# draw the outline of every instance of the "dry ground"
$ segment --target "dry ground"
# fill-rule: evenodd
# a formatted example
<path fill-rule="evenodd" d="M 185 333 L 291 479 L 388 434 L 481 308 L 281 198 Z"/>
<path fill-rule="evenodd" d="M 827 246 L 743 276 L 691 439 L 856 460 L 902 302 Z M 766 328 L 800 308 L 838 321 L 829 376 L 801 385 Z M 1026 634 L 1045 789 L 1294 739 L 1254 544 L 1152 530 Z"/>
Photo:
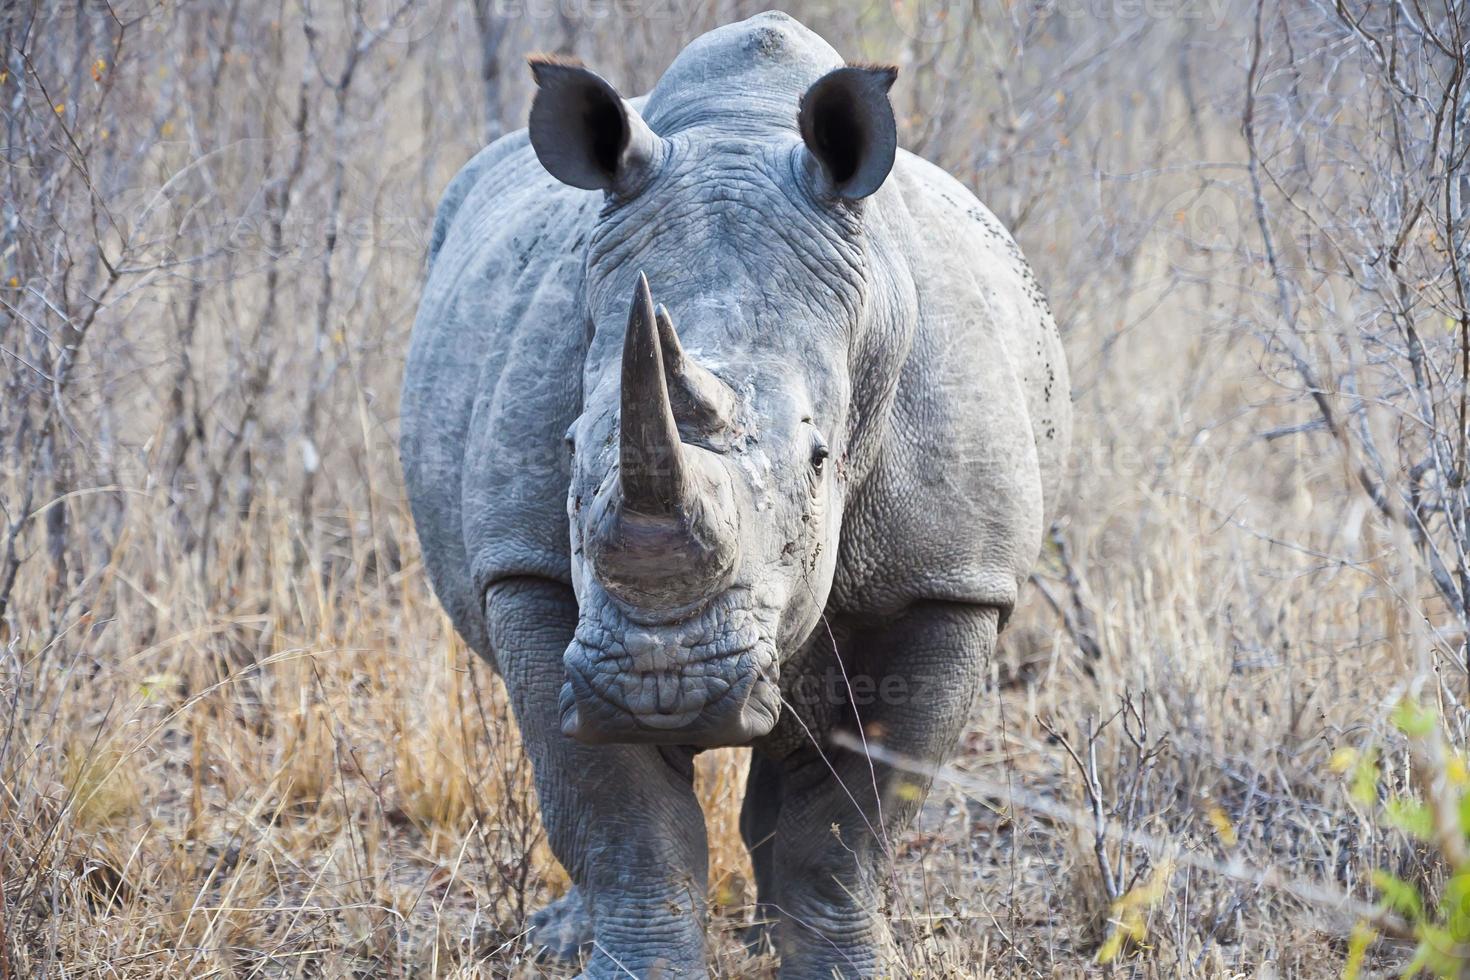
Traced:
<path fill-rule="evenodd" d="M 750 5 L 422 4 L 379 31 L 393 4 L 141 4 L 129 27 L 79 2 L 7 32 L 8 197 L 3 491 L 18 569 L 0 624 L 0 976 L 570 976 L 527 958 L 525 916 L 568 886 L 542 839 L 526 767 L 498 680 L 451 634 L 424 577 L 393 453 L 397 389 L 434 200 L 455 169 L 489 137 L 525 118 L 528 50 L 573 50 L 629 93 L 647 86 L 684 42 Z M 1409 557 L 1413 546 L 1374 510 L 1273 344 L 1276 293 L 1264 253 L 1241 120 L 1255 50 L 1267 99 L 1295 85 L 1343 99 L 1311 159 L 1263 108 L 1259 136 L 1286 183 L 1332 182 L 1327 151 L 1378 138 L 1348 82 L 1324 76 L 1319 50 L 1358 72 L 1347 33 L 1306 29 L 1266 3 L 1264 40 L 1252 46 L 1253 3 L 864 4 L 810 3 L 793 10 L 852 57 L 899 61 L 898 105 L 906 144 L 947 165 L 1013 227 L 1052 299 L 1072 360 L 1078 435 L 1067 499 L 954 762 L 900 850 L 891 913 L 904 948 L 895 976 L 1324 976 L 1339 973 L 1375 868 L 1433 887 L 1443 874 L 1430 851 L 1385 828 L 1329 765 L 1338 750 L 1382 745 L 1388 775 L 1409 765 L 1387 718 L 1413 681 L 1461 746 L 1467 683 L 1454 626 Z M 735 939 L 754 896 L 736 826 L 744 758 L 728 749 L 702 756 L 698 778 L 711 832 L 711 947 L 719 976 L 771 976 Z M 72 371 L 63 387 L 32 386 L 34 335 Z M 1274 251 L 1294 263 L 1314 248 L 1288 212 Z M 1374 970 L 1404 963 L 1411 947 L 1380 940 L 1368 953 Z"/>

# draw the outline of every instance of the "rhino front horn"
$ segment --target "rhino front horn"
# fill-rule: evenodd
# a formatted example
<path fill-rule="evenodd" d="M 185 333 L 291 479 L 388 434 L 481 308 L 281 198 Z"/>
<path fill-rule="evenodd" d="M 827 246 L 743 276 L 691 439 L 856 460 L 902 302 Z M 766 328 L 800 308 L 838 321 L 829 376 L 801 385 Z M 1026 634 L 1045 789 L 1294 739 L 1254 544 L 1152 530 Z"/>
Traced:
<path fill-rule="evenodd" d="M 676 515 L 688 484 L 683 450 L 666 383 L 664 359 L 654 305 L 646 275 L 640 272 L 635 286 L 624 343 L 621 375 L 620 476 L 624 507 L 633 512 L 654 517 Z"/>

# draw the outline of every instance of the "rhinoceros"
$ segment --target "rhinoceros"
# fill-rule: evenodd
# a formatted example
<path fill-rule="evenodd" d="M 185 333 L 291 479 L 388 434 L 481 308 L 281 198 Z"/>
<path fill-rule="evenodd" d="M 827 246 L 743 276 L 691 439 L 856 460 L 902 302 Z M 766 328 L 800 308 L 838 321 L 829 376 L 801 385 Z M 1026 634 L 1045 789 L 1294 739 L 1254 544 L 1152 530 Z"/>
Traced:
<path fill-rule="evenodd" d="M 890 66 L 848 64 L 820 37 L 783 13 L 768 13 L 706 33 L 680 53 L 647 96 L 626 100 L 602 77 L 570 60 L 531 58 L 537 88 L 526 128 L 492 142 L 454 177 L 437 212 L 402 394 L 401 457 L 426 569 L 457 632 L 502 675 L 530 761 L 549 843 L 574 886 L 533 918 L 533 940 L 558 956 L 586 955 L 584 976 L 705 976 L 707 832 L 692 783 L 694 755 L 716 745 L 753 749 L 740 825 L 756 875 L 755 940 L 774 943 L 783 977 L 870 976 L 892 971 L 892 935 L 880 908 L 895 841 L 928 791 L 926 776 L 833 743 L 839 732 L 928 764 L 951 752 L 978 696 L 986 661 L 1038 554 L 1070 438 L 1070 395 L 1060 336 L 1036 280 L 1007 230 L 959 181 L 897 145 Z"/>

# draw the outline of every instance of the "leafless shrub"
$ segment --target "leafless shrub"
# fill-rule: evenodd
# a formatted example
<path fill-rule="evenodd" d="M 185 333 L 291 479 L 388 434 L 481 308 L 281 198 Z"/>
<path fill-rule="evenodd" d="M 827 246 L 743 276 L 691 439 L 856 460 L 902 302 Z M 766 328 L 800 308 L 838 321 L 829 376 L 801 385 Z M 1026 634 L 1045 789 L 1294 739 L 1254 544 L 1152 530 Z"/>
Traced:
<path fill-rule="evenodd" d="M 1269 275 L 1271 305 L 1260 306 L 1260 339 L 1280 380 L 1310 399 L 1317 425 L 1360 490 L 1385 519 L 1406 529 L 1444 610 L 1433 615 L 1440 650 L 1459 653 L 1463 671 L 1470 577 L 1467 561 L 1466 400 L 1470 391 L 1470 310 L 1466 296 L 1466 183 L 1470 178 L 1470 104 L 1466 98 L 1467 27 L 1458 10 L 1417 4 L 1382 8 L 1311 5 L 1301 11 L 1271 11 L 1256 5 L 1243 122 L 1249 154 L 1253 210 L 1260 231 L 1259 251 L 1250 256 Z"/>

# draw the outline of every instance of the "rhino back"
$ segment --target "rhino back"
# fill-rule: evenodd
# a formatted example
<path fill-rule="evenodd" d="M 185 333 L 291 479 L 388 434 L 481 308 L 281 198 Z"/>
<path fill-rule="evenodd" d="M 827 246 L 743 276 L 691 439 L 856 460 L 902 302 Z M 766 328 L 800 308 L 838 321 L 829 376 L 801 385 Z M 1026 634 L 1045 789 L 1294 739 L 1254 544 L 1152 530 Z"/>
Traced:
<path fill-rule="evenodd" d="M 1008 231 L 965 187 L 934 165 L 902 150 L 890 180 L 898 193 L 882 210 L 878 233 L 902 241 L 917 300 L 912 345 L 902 365 L 876 464 L 848 502 L 833 600 L 841 609 L 881 615 L 919 599 L 977 602 L 1009 610 L 1038 553 L 1044 523 L 1054 507 L 1070 437 L 1070 388 L 1060 338 L 1036 280 Z"/>
<path fill-rule="evenodd" d="M 481 606 L 484 589 L 493 578 L 520 574 L 569 581 L 565 500 L 568 472 L 562 435 L 579 410 L 585 319 L 581 297 L 585 237 L 600 196 L 564 187 L 545 174 L 522 129 L 501 139 L 470 160 L 451 183 L 438 210 L 430 250 L 429 273 L 412 336 L 402 396 L 401 455 L 410 502 L 430 579 L 458 632 L 482 655 L 491 658 Z"/>

